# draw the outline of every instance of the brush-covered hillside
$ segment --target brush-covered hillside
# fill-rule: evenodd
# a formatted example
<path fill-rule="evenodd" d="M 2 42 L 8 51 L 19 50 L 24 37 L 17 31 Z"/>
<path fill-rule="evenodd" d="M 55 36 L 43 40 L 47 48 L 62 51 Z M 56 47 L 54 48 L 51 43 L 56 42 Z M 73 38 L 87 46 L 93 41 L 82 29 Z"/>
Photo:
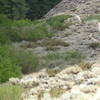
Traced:
<path fill-rule="evenodd" d="M 99 0 L 76 0 L 78 1 L 72 0 L 63 0 L 58 4 L 49 12 L 41 19 L 37 19 L 31 20 L 27 18 L 13 20 L 3 14 L 0 14 L 0 100 L 100 100 L 100 4 Z"/>

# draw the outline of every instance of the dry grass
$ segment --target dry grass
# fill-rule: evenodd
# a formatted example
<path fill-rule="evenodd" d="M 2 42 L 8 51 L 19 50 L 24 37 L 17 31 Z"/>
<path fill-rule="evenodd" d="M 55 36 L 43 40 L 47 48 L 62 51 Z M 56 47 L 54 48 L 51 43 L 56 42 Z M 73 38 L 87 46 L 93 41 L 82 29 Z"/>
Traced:
<path fill-rule="evenodd" d="M 93 42 L 89 44 L 89 47 L 95 49 L 99 47 L 100 47 L 100 42 Z"/>
<path fill-rule="evenodd" d="M 87 70 L 91 68 L 93 64 L 94 63 L 86 62 L 82 62 L 78 65 L 84 70 Z"/>
<path fill-rule="evenodd" d="M 61 71 L 61 70 L 56 68 L 50 69 L 48 67 L 47 72 L 49 76 L 50 77 L 54 77 L 55 75 Z"/>
<path fill-rule="evenodd" d="M 45 92 L 43 91 L 39 91 L 38 96 L 38 100 L 42 100 L 41 99 L 43 96 Z"/>
<path fill-rule="evenodd" d="M 51 89 L 50 93 L 51 97 L 58 97 L 62 95 L 62 94 L 66 92 L 66 90 L 61 88 L 55 88 Z"/>
<path fill-rule="evenodd" d="M 66 47 L 70 45 L 70 44 L 62 40 L 58 39 L 49 39 L 51 38 L 45 40 L 39 45 L 46 47 L 46 50 L 51 51 L 55 51 L 60 48 L 59 47 L 59 46 L 63 46 Z"/>
<path fill-rule="evenodd" d="M 21 94 L 23 93 L 24 89 L 22 87 L 18 86 L 14 86 L 10 85 L 12 86 L 5 85 L 4 86 L 0 86 L 0 100 L 21 100 Z"/>
<path fill-rule="evenodd" d="M 60 48 L 56 46 L 47 46 L 46 49 L 48 51 L 55 51 Z"/>
<path fill-rule="evenodd" d="M 43 46 L 69 46 L 70 44 L 62 40 L 58 39 L 48 39 L 44 40 L 41 44 Z"/>

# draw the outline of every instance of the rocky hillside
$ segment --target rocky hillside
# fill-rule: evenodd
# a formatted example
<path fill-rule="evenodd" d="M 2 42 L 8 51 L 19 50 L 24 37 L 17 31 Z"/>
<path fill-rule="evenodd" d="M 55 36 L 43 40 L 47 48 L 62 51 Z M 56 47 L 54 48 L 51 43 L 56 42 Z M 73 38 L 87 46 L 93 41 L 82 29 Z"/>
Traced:
<path fill-rule="evenodd" d="M 56 6 L 49 12 L 47 14 L 45 17 L 56 16 L 64 14 L 70 14 L 74 17 L 72 17 L 68 20 L 64 22 L 68 24 L 69 22 L 71 23 L 75 23 L 71 25 L 69 29 L 67 29 L 62 32 L 59 33 L 61 33 L 60 36 L 56 37 L 70 43 L 72 45 L 65 49 L 68 50 L 78 50 L 83 52 L 87 55 L 88 55 L 89 58 L 95 60 L 100 57 L 100 50 L 99 46 L 96 48 L 95 49 L 91 48 L 91 45 L 96 43 L 100 43 L 100 29 L 99 31 L 100 26 L 99 25 L 100 17 L 99 13 L 100 15 L 100 1 L 98 0 L 90 0 L 92 1 L 84 0 L 61 0 L 63 1 Z M 70 34 L 66 36 L 68 37 L 66 37 L 65 34 Z"/>
<path fill-rule="evenodd" d="M 36 24 L 36 28 L 38 25 L 41 30 L 41 25 L 45 27 L 49 32 L 48 34 L 53 33 L 53 35 L 45 38 L 45 36 L 36 40 L 35 42 L 25 41 L 13 43 L 14 46 L 17 46 L 17 48 L 22 48 L 27 49 L 25 50 L 30 51 L 39 57 L 40 62 L 39 63 L 40 70 L 37 72 L 32 73 L 27 75 L 23 75 L 23 77 L 19 78 L 10 78 L 8 83 L 11 85 L 19 85 L 24 88 L 24 91 L 21 96 L 21 100 L 100 100 L 100 4 L 99 0 L 62 0 L 62 2 L 60 3 L 47 14 L 45 19 L 41 19 L 39 23 L 40 24 Z M 39 36 L 41 36 L 40 34 L 37 30 L 34 32 L 38 32 Z"/>
<path fill-rule="evenodd" d="M 61 2 L 57 5 L 49 12 L 45 15 L 45 17 L 49 17 L 60 13 L 66 13 L 64 12 L 69 13 L 74 13 L 75 15 L 75 13 L 80 15 L 81 14 L 85 14 L 89 15 L 90 13 L 90 15 L 95 14 L 99 14 L 100 10 L 99 8 L 100 4 L 100 1 L 98 0 L 62 0 L 62 2 Z"/>
<path fill-rule="evenodd" d="M 52 10 L 45 15 L 45 17 L 47 17 L 58 14 L 58 13 L 69 12 L 74 11 L 78 8 L 76 7 L 87 2 L 88 1 L 90 0 L 62 0 L 59 4 L 55 6 Z"/>

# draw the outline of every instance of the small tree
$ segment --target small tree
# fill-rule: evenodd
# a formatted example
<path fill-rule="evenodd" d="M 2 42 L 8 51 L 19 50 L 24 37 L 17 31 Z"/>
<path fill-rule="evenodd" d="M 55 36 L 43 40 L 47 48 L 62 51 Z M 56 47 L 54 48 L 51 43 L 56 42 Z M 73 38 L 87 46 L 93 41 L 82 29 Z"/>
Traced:
<path fill-rule="evenodd" d="M 0 13 L 6 14 L 8 17 L 9 18 L 13 20 L 16 19 L 20 19 L 25 18 L 27 10 L 28 10 L 28 7 L 25 0 L 0 0 L 0 6 L 1 4 Z"/>

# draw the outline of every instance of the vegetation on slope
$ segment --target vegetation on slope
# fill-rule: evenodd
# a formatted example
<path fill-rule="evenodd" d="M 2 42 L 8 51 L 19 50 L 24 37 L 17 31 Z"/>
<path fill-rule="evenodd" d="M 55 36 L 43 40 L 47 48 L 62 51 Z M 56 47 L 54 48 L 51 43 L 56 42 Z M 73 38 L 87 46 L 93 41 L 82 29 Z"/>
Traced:
<path fill-rule="evenodd" d="M 57 49 L 57 46 L 62 46 L 66 47 L 71 45 L 70 44 L 61 40 L 57 40 L 50 38 L 56 35 L 58 31 L 60 31 L 66 29 L 71 24 L 66 24 L 63 22 L 72 16 L 66 15 L 61 15 L 52 17 L 48 19 L 35 20 L 33 21 L 27 19 L 21 20 L 16 21 L 18 20 L 13 21 L 9 20 L 6 16 L 2 15 L 0 15 L 0 38 L 0 83 L 8 81 L 10 77 L 21 77 L 22 74 L 27 74 L 38 70 L 44 67 L 55 67 L 64 62 L 75 63 L 79 62 L 82 59 L 84 59 L 83 55 L 79 52 L 77 51 L 73 51 L 62 53 L 57 53 L 49 54 L 45 56 L 42 57 L 37 55 L 33 53 L 33 49 L 35 46 L 39 46 L 46 47 L 46 50 L 53 50 L 53 47 L 55 50 L 55 46 Z M 26 41 L 27 43 L 20 45 L 18 43 L 23 42 L 21 41 Z M 41 39 L 41 43 L 38 43 L 38 39 L 40 41 Z M 32 50 L 30 49 L 28 48 L 32 48 Z M 17 45 L 16 43 L 17 42 Z M 6 74 L 3 74 L 4 73 Z"/>
<path fill-rule="evenodd" d="M 0 0 L 0 13 L 8 15 L 7 16 L 7 17 L 13 20 L 20 19 L 28 18 L 34 20 L 32 19 L 37 19 L 42 17 L 43 16 L 51 9 L 58 3 L 62 0 Z"/>
<path fill-rule="evenodd" d="M 15 85 L 17 86 L 7 85 L 2 85 L 4 86 L 0 86 L 0 100 L 21 100 L 21 96 L 24 90 L 22 87 Z"/>

